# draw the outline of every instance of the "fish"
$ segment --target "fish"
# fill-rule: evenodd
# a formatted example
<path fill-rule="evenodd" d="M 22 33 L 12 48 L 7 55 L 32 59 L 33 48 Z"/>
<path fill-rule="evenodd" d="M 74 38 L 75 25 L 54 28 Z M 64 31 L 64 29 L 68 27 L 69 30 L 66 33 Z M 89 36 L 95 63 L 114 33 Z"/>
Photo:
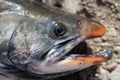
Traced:
<path fill-rule="evenodd" d="M 98 21 L 97 21 L 77 15 L 66 12 L 55 7 L 52 7 L 39 2 L 39 3 L 35 0 L 2 0 L 4 1 L 0 1 L 0 63 L 6 65 L 12 66 L 16 69 L 35 74 L 40 76 L 44 76 L 46 77 L 50 76 L 49 78 L 53 77 L 62 76 L 66 74 L 69 74 L 73 72 L 79 71 L 94 65 L 99 64 L 108 60 L 111 59 L 112 55 L 112 51 L 108 50 L 106 52 L 90 55 L 86 55 L 79 53 L 70 53 L 75 47 L 84 41 L 88 39 L 90 39 L 100 37 L 104 35 L 106 31 L 105 26 Z"/>

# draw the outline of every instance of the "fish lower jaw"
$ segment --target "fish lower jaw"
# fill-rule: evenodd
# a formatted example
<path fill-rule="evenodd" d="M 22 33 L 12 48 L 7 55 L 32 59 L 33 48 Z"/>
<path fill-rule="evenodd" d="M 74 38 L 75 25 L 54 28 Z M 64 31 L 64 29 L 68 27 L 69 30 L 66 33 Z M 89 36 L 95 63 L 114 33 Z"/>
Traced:
<path fill-rule="evenodd" d="M 32 66 L 34 70 L 35 70 L 39 72 L 43 72 L 44 74 L 59 73 L 68 71 L 81 70 L 82 70 L 86 68 L 94 65 L 99 64 L 106 61 L 112 57 L 112 53 L 111 51 L 107 51 L 105 52 L 101 55 L 96 55 L 84 56 L 76 55 L 78 54 L 69 56 L 68 57 L 62 60 L 56 62 L 52 64 L 47 64 L 45 63 L 47 62 L 43 61 L 39 63 L 40 62 L 35 62 L 32 64 L 36 63 L 34 64 L 36 65 Z"/>
<path fill-rule="evenodd" d="M 38 61 L 35 65 L 34 62 L 31 67 L 33 67 L 31 69 L 33 70 L 30 70 L 34 73 L 41 74 L 48 74 L 61 73 L 69 71 L 73 71 L 79 69 L 77 70 L 82 70 L 93 65 L 93 64 L 90 63 L 86 64 L 85 64 L 81 62 L 79 63 L 73 60 L 63 60 L 58 62 L 57 62 L 51 65 L 45 64 L 44 61 L 40 63 Z"/>

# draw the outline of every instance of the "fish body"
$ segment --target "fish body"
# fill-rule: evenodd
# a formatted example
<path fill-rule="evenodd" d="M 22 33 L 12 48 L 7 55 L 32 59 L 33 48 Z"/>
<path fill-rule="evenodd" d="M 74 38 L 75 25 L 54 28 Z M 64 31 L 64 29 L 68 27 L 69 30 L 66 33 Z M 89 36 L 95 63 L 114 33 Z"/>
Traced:
<path fill-rule="evenodd" d="M 43 75 L 47 76 L 49 74 L 54 74 L 65 73 L 71 71 L 78 71 L 88 67 L 105 61 L 112 57 L 112 52 L 108 51 L 100 55 L 86 56 L 81 56 L 79 52 L 78 54 L 73 54 L 69 53 L 74 47 L 81 43 L 83 41 L 89 38 L 99 37 L 105 34 L 105 27 L 100 23 L 96 21 L 92 20 L 60 10 L 57 8 L 46 6 L 33 0 L 6 0 L 4 1 L 0 1 L 0 58 L 1 56 L 0 62 L 3 64 L 11 65 L 15 67 L 17 69 L 21 70 L 40 75 L 40 76 Z M 67 55 L 68 53 L 71 55 Z"/>

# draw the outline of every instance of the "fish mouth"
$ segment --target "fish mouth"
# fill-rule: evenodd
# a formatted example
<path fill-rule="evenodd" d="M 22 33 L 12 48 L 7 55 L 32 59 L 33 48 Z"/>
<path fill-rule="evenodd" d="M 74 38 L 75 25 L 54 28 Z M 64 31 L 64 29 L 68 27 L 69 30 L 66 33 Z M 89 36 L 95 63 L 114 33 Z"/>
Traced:
<path fill-rule="evenodd" d="M 53 49 L 50 49 L 46 57 L 45 61 L 49 64 L 55 63 L 55 62 L 59 61 L 69 54 L 71 54 L 70 51 L 73 51 L 71 50 L 75 48 L 75 46 L 79 45 L 77 44 L 85 40 L 86 39 L 88 38 L 85 36 L 80 36 L 82 37 L 77 36 L 75 37 L 73 37 L 64 41 L 58 42 L 51 48 Z"/>
<path fill-rule="evenodd" d="M 72 36 L 67 39 L 66 40 L 55 43 L 53 47 L 47 52 L 43 61 L 43 63 L 42 61 L 40 65 L 40 62 L 36 63 L 37 62 L 32 62 L 36 65 L 34 69 L 40 72 L 43 72 L 47 74 L 59 73 L 68 71 L 81 70 L 94 65 L 104 62 L 108 60 L 112 57 L 112 51 L 109 50 L 105 52 L 95 54 L 87 55 L 85 53 L 81 53 L 79 50 L 82 50 L 79 47 L 80 44 L 87 39 L 92 38 L 100 37 L 103 36 L 106 30 L 104 26 L 102 24 L 95 21 L 92 21 L 88 22 L 90 21 L 86 22 L 89 23 L 84 26 L 85 27 L 80 27 L 79 25 L 78 29 L 78 33 L 73 36 Z M 77 46 L 78 48 L 77 50 L 79 51 L 74 51 L 74 48 L 75 50 Z"/>
<path fill-rule="evenodd" d="M 112 51 L 109 50 L 105 52 L 101 53 L 94 54 L 88 55 L 87 55 L 83 53 L 79 53 L 79 48 L 78 51 L 74 52 L 73 50 L 80 45 L 81 45 L 80 41 L 82 42 L 82 41 L 86 39 L 86 37 L 84 36 L 80 37 L 77 37 L 66 42 L 63 42 L 56 45 L 49 51 L 42 65 L 36 65 L 39 66 L 40 70 L 41 70 L 46 73 L 57 73 L 69 71 L 76 70 L 81 70 L 83 69 L 91 66 L 94 65 L 104 62 L 108 60 L 112 57 Z M 79 42 L 80 44 L 77 45 L 77 42 Z"/>
<path fill-rule="evenodd" d="M 69 71 L 76 70 L 81 70 L 94 65 L 104 62 L 108 60 L 112 57 L 112 51 L 109 50 L 105 52 L 101 53 L 94 54 L 88 55 L 87 55 L 84 53 L 80 53 L 81 49 L 78 49 L 78 50 L 74 52 L 74 49 L 77 47 L 79 47 L 79 43 L 80 44 L 87 39 L 92 38 L 94 38 L 99 37 L 104 35 L 105 31 L 106 31 L 104 26 L 101 24 L 94 21 L 93 21 L 88 24 L 90 25 L 85 25 L 90 27 L 85 28 L 84 26 L 82 30 L 82 31 L 79 32 L 77 36 L 77 34 L 70 38 L 64 41 L 59 42 L 55 44 L 52 48 L 53 49 L 50 49 L 45 58 L 45 60 L 44 60 L 42 65 L 36 65 L 40 67 L 37 67 L 44 72 L 49 73 L 57 73 Z"/>
<path fill-rule="evenodd" d="M 108 60 L 112 57 L 112 51 L 108 50 L 106 52 L 94 54 L 87 55 L 87 54 L 80 53 L 80 51 L 78 51 L 74 52 L 74 48 L 75 50 L 77 46 L 78 48 L 80 44 L 81 46 L 81 43 L 77 45 L 77 40 L 78 42 L 82 41 L 81 42 L 87 38 L 84 36 L 80 37 L 77 37 L 66 42 L 67 41 L 58 44 L 53 47 L 48 53 L 42 65 L 36 65 L 39 66 L 40 70 L 41 70 L 46 73 L 57 73 L 69 71 L 80 70 L 84 69 L 93 65 L 94 65 L 104 62 Z M 76 49 L 79 50 L 80 50 L 80 48 Z M 71 47 L 72 45 L 72 49 Z"/>
<path fill-rule="evenodd" d="M 89 55 L 84 53 L 80 53 L 81 47 L 78 47 L 81 45 L 81 41 L 82 42 L 86 39 L 88 38 L 85 36 L 80 37 L 76 36 L 78 37 L 72 38 L 70 39 L 60 43 L 54 46 L 48 53 L 46 57 L 46 60 L 44 60 L 48 63 L 46 64 L 52 64 L 62 60 L 73 59 L 80 58 L 78 57 L 85 58 L 90 57 L 88 58 L 92 57 L 97 59 L 98 57 L 102 59 L 104 61 L 110 59 L 112 56 L 112 51 L 108 50 L 105 52 L 101 53 L 89 54 Z M 76 47 L 78 51 L 75 51 Z M 78 41 L 79 43 L 80 44 L 77 43 Z"/>

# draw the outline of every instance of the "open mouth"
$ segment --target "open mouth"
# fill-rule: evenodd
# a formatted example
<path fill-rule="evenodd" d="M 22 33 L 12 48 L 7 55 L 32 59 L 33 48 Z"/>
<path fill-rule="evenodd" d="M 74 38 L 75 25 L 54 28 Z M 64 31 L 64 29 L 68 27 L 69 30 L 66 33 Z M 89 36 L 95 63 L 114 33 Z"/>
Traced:
<path fill-rule="evenodd" d="M 102 53 L 92 54 L 89 55 L 84 53 L 85 50 L 86 52 L 86 48 L 84 49 L 82 49 L 78 46 L 80 46 L 82 42 L 89 38 L 94 38 L 99 37 L 103 35 L 104 35 L 105 31 L 106 31 L 104 26 L 101 24 L 95 21 L 93 21 L 88 23 L 90 24 L 85 26 L 90 26 L 85 29 L 84 29 L 80 32 L 78 36 L 76 35 L 70 39 L 70 37 L 68 40 L 61 42 L 60 42 L 54 45 L 50 50 L 41 65 L 38 63 L 39 64 L 35 66 L 40 66 L 35 68 L 37 68 L 37 70 L 39 70 L 45 73 L 59 73 L 68 71 L 81 70 L 94 65 L 104 62 L 108 60 L 112 57 L 112 51 L 107 51 Z M 83 53 L 80 52 L 83 51 Z"/>
<path fill-rule="evenodd" d="M 47 57 L 46 55 L 46 59 L 44 60 L 42 65 L 36 65 L 39 66 L 39 69 L 46 73 L 57 73 L 76 70 L 81 70 L 96 64 L 98 64 L 106 61 L 112 57 L 112 51 L 109 50 L 105 52 L 96 54 L 90 54 L 90 55 L 82 53 L 84 54 L 82 54 L 80 53 L 81 47 L 78 46 L 80 46 L 82 41 L 86 39 L 86 38 L 84 35 L 82 38 L 80 37 L 75 38 L 70 40 L 66 42 L 60 43 L 58 44 L 49 51 Z M 81 43 L 77 45 L 77 42 Z"/>
<path fill-rule="evenodd" d="M 86 58 L 91 59 L 92 59 L 96 60 L 96 63 L 98 58 L 100 58 L 102 59 L 98 61 L 98 63 L 103 62 L 106 60 L 111 58 L 112 56 L 112 52 L 108 50 L 108 51 L 102 53 L 92 54 L 87 54 L 85 53 L 86 50 L 84 49 L 86 49 L 84 45 L 82 49 L 82 47 L 79 46 L 81 46 L 81 42 L 85 40 L 86 39 L 88 38 L 84 36 L 80 37 L 81 38 L 77 37 L 63 42 L 56 45 L 49 51 L 47 57 L 46 58 L 47 64 L 53 64 L 59 61 L 66 60 L 71 60 L 75 59 L 73 60 L 80 58 L 88 59 Z M 81 50 L 85 50 L 84 52 Z"/>
<path fill-rule="evenodd" d="M 71 54 L 70 50 L 71 52 L 75 47 L 76 45 L 77 47 L 78 43 L 80 43 L 86 39 L 88 37 L 84 36 L 80 37 L 80 38 L 77 36 L 75 37 L 62 42 L 58 43 L 51 49 L 50 50 L 47 55 L 46 58 L 47 63 L 50 64 L 54 63 L 61 60 L 62 59 L 66 57 L 70 54 Z"/>

